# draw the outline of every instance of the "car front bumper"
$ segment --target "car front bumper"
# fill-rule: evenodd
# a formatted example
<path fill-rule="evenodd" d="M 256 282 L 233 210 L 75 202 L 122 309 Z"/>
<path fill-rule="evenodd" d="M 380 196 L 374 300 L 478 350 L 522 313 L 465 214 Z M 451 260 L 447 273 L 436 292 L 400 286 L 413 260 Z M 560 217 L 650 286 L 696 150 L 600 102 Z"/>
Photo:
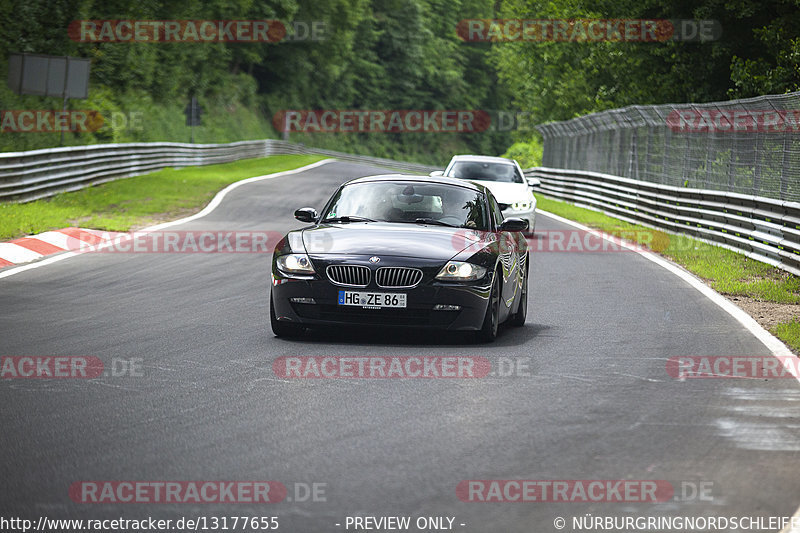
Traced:
<path fill-rule="evenodd" d="M 490 279 L 462 284 L 423 280 L 420 285 L 412 289 L 387 289 L 371 285 L 365 288 L 339 287 L 323 277 L 302 280 L 286 278 L 278 274 L 272 276 L 271 297 L 278 320 L 303 325 L 360 325 L 452 330 L 478 330 L 482 326 L 489 300 L 491 285 Z M 407 308 L 386 308 L 376 309 L 342 305 L 337 302 L 341 290 L 365 292 L 406 293 Z M 433 308 L 438 304 L 459 306 L 459 310 L 438 310 Z M 295 299 L 308 299 L 305 304 Z"/>

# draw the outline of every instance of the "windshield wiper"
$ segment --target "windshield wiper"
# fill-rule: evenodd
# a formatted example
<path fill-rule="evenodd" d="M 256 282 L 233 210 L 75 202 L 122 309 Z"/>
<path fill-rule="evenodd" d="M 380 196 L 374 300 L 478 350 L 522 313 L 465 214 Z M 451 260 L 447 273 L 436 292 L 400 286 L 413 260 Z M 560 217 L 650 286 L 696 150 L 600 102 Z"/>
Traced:
<path fill-rule="evenodd" d="M 426 224 L 439 225 L 449 227 L 460 227 L 458 226 L 443 222 L 439 220 L 430 218 L 416 218 L 413 222 L 421 224 Z"/>
<path fill-rule="evenodd" d="M 323 222 L 327 223 L 332 222 L 346 222 L 344 223 L 353 222 L 376 222 L 375 220 L 364 217 L 356 216 L 342 216 L 323 220 Z"/>

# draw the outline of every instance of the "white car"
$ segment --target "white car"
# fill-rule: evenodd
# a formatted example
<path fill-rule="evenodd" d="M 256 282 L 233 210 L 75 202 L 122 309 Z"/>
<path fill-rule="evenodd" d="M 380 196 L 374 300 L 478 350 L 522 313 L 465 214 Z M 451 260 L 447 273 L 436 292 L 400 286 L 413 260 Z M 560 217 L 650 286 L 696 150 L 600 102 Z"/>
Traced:
<path fill-rule="evenodd" d="M 539 183 L 534 177 L 527 181 L 520 167 L 515 160 L 498 157 L 469 155 L 458 155 L 453 157 L 445 170 L 432 172 L 430 176 L 444 176 L 460 178 L 481 184 L 490 190 L 499 204 L 504 218 L 515 217 L 528 220 L 528 232 L 532 234 L 535 227 L 535 220 L 536 200 L 530 188 Z"/>

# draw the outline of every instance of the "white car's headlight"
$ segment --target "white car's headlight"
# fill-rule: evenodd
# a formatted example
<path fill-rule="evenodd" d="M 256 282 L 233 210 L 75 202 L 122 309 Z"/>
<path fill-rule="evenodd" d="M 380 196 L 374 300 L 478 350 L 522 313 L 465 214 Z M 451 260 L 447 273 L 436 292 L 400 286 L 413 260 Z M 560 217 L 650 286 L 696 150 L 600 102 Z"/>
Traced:
<path fill-rule="evenodd" d="M 289 254 L 278 257 L 276 262 L 278 268 L 282 273 L 298 275 L 311 275 L 315 273 L 314 268 L 307 254 Z"/>
<path fill-rule="evenodd" d="M 473 281 L 481 278 L 487 273 L 487 268 L 467 262 L 453 261 L 449 261 L 440 271 L 435 278 L 440 280 L 463 281 Z"/>

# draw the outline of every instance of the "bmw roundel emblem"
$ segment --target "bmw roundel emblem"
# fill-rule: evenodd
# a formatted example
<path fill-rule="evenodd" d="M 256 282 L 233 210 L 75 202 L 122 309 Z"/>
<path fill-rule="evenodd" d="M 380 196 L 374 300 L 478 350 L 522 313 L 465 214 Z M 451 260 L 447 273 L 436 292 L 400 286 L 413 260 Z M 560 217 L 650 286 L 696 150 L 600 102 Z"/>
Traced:
<path fill-rule="evenodd" d="M 369 262 L 374 264 L 380 262 L 380 257 L 376 256 L 373 256 L 369 258 Z"/>

